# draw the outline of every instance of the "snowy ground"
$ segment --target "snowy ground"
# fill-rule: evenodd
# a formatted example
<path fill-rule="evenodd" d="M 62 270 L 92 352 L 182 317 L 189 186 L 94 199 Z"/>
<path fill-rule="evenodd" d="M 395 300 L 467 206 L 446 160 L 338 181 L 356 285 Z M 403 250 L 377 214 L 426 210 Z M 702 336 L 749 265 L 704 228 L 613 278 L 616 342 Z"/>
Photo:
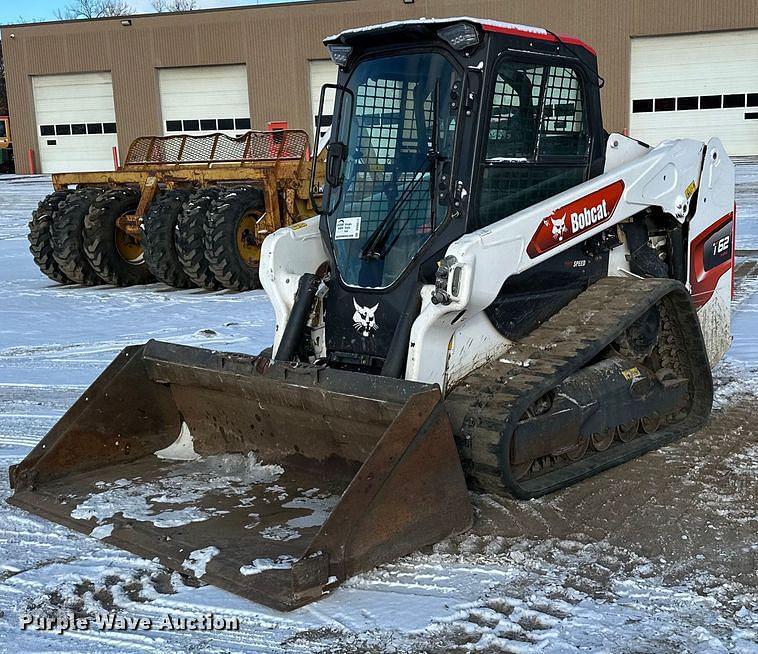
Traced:
<path fill-rule="evenodd" d="M 352 579 L 322 601 L 291 613 L 279 613 L 209 586 L 192 587 L 157 565 L 17 510 L 0 501 L 0 651 L 134 652 L 385 652 L 698 652 L 758 653 L 758 537 L 758 439 L 755 422 L 758 395 L 758 256 L 740 258 L 732 351 L 716 371 L 719 407 L 709 427 L 698 435 L 547 498 L 524 503 L 486 496 L 472 496 L 478 519 L 472 532 Z M 50 187 L 46 178 L 0 177 L 0 500 L 8 496 L 7 467 L 22 458 L 124 345 L 154 339 L 254 353 L 269 344 L 274 319 L 264 294 L 172 290 L 160 284 L 131 289 L 61 287 L 50 283 L 34 267 L 25 239 L 27 216 Z M 240 631 L 77 631 L 62 635 L 19 629 L 21 614 L 54 615 L 60 611 L 92 616 L 114 611 L 125 617 L 197 616 L 208 612 L 240 619 Z M 738 248 L 758 250 L 758 165 L 738 169 Z"/>

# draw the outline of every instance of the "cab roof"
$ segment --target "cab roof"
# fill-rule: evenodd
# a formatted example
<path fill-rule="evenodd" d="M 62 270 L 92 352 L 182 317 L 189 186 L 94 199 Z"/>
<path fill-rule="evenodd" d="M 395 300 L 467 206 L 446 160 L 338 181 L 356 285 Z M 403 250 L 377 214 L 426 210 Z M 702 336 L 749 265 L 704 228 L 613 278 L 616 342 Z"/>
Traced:
<path fill-rule="evenodd" d="M 325 44 L 333 43 L 346 42 L 356 36 L 389 31 L 398 31 L 408 27 L 420 27 L 432 25 L 446 25 L 464 22 L 468 22 L 478 25 L 485 31 L 507 34 L 513 36 L 556 42 L 561 42 L 581 46 L 594 56 L 597 56 L 595 50 L 579 38 L 567 35 L 554 33 L 544 28 L 494 20 L 460 16 L 462 17 L 439 18 L 425 18 L 396 21 L 349 29 L 323 39 Z"/>

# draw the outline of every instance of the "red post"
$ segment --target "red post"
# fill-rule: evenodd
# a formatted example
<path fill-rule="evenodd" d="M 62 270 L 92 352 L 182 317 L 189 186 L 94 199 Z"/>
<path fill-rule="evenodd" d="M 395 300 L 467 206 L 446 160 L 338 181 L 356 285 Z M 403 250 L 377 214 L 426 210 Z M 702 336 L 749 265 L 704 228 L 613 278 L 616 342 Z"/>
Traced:
<path fill-rule="evenodd" d="M 28 151 L 28 174 L 32 175 L 36 174 L 35 161 L 34 153 L 33 149 L 29 148 Z"/>
<path fill-rule="evenodd" d="M 118 148 L 117 146 L 113 146 L 112 151 L 113 158 L 114 170 L 118 170 L 120 165 Z"/>

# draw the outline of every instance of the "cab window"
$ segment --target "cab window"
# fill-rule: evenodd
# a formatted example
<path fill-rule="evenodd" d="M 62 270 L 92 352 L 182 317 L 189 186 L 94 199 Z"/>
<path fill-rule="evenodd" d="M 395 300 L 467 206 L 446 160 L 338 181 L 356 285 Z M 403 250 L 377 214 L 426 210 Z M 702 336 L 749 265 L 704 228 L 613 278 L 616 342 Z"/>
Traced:
<path fill-rule="evenodd" d="M 494 84 L 492 108 L 489 117 L 487 139 L 482 165 L 480 202 L 476 218 L 479 227 L 490 224 L 580 183 L 587 178 L 590 142 L 585 113 L 585 101 L 580 77 L 572 67 L 510 61 L 500 63 Z"/>

